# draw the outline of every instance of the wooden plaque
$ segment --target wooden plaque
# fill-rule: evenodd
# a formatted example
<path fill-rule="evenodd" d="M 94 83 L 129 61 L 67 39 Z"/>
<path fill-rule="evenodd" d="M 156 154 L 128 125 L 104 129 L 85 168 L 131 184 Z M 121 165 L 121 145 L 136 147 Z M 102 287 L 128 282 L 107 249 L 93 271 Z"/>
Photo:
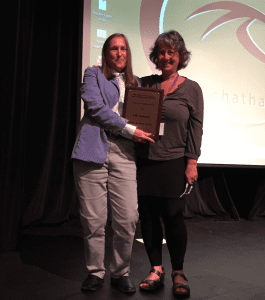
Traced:
<path fill-rule="evenodd" d="M 159 131 L 161 119 L 163 102 L 164 90 L 162 89 L 149 88 L 137 87 L 127 87 L 125 94 L 124 106 L 123 117 L 128 120 L 128 123 L 133 125 L 140 129 L 153 134 L 153 139 L 159 139 Z"/>

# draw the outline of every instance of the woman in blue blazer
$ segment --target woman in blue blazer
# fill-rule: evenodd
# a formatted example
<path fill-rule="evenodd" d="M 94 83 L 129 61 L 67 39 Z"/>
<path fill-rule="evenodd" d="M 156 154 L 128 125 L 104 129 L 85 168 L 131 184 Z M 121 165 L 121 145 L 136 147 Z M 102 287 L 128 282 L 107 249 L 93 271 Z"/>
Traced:
<path fill-rule="evenodd" d="M 80 217 L 84 234 L 84 245 L 86 264 L 88 275 L 82 285 L 82 290 L 96 290 L 103 284 L 105 272 L 104 260 L 105 240 L 105 227 L 107 219 L 107 198 L 109 197 L 112 212 L 113 244 L 113 254 L 110 265 L 111 277 L 111 284 L 123 292 L 128 293 L 135 292 L 135 287 L 129 278 L 131 253 L 138 215 L 136 175 L 136 158 L 134 141 L 139 142 L 153 141 L 151 135 L 129 124 L 127 120 L 122 117 L 125 89 L 125 85 L 138 86 L 137 79 L 133 76 L 131 62 L 131 54 L 128 42 L 125 36 L 121 34 L 114 34 L 105 41 L 102 51 L 102 68 L 86 68 L 80 96 L 84 102 L 84 115 L 80 123 L 76 140 L 72 154 L 75 183 L 80 205 Z"/>

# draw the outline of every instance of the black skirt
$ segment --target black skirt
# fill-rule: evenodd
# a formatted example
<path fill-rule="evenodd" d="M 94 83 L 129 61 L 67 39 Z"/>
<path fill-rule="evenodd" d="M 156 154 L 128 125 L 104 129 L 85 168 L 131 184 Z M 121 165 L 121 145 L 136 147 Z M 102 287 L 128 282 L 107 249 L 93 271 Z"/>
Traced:
<path fill-rule="evenodd" d="M 184 192 L 186 183 L 185 173 L 186 165 L 186 161 L 185 157 L 164 161 L 160 161 L 150 160 L 144 158 L 138 157 L 137 160 L 137 183 L 138 195 L 145 196 L 150 196 L 172 198 L 179 198 L 182 193 Z"/>

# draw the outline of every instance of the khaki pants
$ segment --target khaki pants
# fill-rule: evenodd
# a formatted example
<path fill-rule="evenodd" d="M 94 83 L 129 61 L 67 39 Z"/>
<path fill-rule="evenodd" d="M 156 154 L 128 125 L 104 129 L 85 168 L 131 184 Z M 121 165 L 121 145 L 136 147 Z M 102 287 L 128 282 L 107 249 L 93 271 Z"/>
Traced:
<path fill-rule="evenodd" d="M 114 232 L 113 239 L 113 255 L 110 266 L 111 275 L 114 279 L 123 276 L 128 276 L 130 269 L 130 260 L 132 248 L 138 216 L 137 191 L 136 172 L 136 163 L 135 146 L 133 141 L 119 136 L 113 139 L 108 139 L 108 152 L 105 164 L 100 164 L 73 159 L 73 168 L 76 188 L 80 204 L 80 217 L 84 234 L 84 247 L 86 263 L 89 273 L 97 276 L 103 278 L 105 274 L 104 258 L 105 252 L 105 227 L 107 219 L 107 198 L 109 197 L 112 215 L 112 227 Z"/>

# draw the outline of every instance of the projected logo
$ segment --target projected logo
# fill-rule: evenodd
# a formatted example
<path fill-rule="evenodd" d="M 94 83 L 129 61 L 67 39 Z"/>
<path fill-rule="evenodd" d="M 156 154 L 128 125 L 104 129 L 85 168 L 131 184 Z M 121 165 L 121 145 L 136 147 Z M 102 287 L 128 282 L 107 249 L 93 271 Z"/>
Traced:
<path fill-rule="evenodd" d="M 265 64 L 265 52 L 256 44 L 251 35 L 249 31 L 250 26 L 256 21 L 259 20 L 265 24 L 265 14 L 258 10 L 247 5 L 233 1 L 221 1 L 208 4 L 198 9 L 191 14 L 188 18 L 189 20 L 202 14 L 220 9 L 231 10 L 226 14 L 219 18 L 208 27 L 203 34 L 202 39 L 203 40 L 216 29 L 221 26 L 231 21 L 243 18 L 248 18 L 248 20 L 241 24 L 236 33 L 238 39 L 242 46 L 252 55 L 258 59 Z M 230 123 L 234 123 L 238 126 L 250 127 L 263 125 L 265 124 L 265 120 L 257 122 L 243 122 L 237 119 L 233 119 L 235 120 L 230 120 Z"/>
<path fill-rule="evenodd" d="M 221 1 L 208 4 L 198 9 L 189 16 L 188 20 L 201 14 L 216 10 L 222 9 L 231 10 L 229 12 L 218 19 L 207 28 L 203 35 L 202 40 L 208 35 L 216 29 L 221 26 L 227 23 L 237 19 L 248 17 L 248 20 L 243 23 L 238 29 L 236 34 L 238 39 L 245 49 L 251 54 L 264 63 L 265 63 L 265 53 L 255 42 L 251 36 L 249 30 L 249 28 L 257 19 L 265 24 L 265 14 L 247 5 L 233 1 Z"/>
<path fill-rule="evenodd" d="M 220 1 L 200 6 L 188 0 L 187 4 L 188 16 L 183 15 L 184 22 L 187 22 L 187 26 L 191 27 L 189 20 L 196 17 L 200 21 L 204 22 L 200 16 L 206 13 L 210 13 L 217 10 L 224 11 L 224 15 L 218 18 L 211 24 L 207 24 L 207 29 L 200 32 L 199 35 L 201 39 L 201 47 L 203 48 L 204 41 L 210 34 L 216 37 L 215 41 L 218 40 L 217 28 L 235 20 L 242 21 L 236 30 L 235 41 L 237 38 L 239 42 L 238 47 L 246 50 L 240 55 L 246 55 L 255 58 L 256 63 L 265 63 L 265 49 L 258 45 L 259 40 L 264 42 L 265 22 L 265 13 L 253 7 L 234 1 Z M 140 11 L 140 26 L 142 45 L 148 63 L 153 73 L 157 72 L 153 63 L 149 59 L 150 48 L 152 47 L 155 40 L 160 33 L 164 32 L 164 26 L 165 14 L 169 0 L 142 0 Z M 239 113 L 237 118 L 233 118 L 234 122 L 241 126 L 249 127 L 265 125 L 265 121 L 262 116 L 262 120 L 256 121 L 256 117 L 254 110 L 260 114 L 260 109 L 264 109 L 264 101 L 263 96 L 252 99 L 251 91 L 248 92 L 249 100 L 247 104 L 237 94 L 230 90 L 229 103 L 239 103 L 242 109 L 247 110 L 249 107 L 253 112 L 252 116 L 254 120 L 242 121 Z M 250 27 L 254 30 L 257 28 L 264 28 L 261 35 L 256 35 L 255 41 L 250 32 Z M 174 12 L 170 11 L 168 15 L 169 19 L 173 24 L 177 24 L 177 20 L 172 21 Z M 223 34 L 221 39 L 231 40 L 231 36 Z M 196 7 L 191 14 L 191 6 Z M 170 28 L 178 30 L 175 25 Z M 182 14 L 186 9 L 182 6 Z M 253 26 L 254 22 L 259 27 Z M 185 26 L 182 21 L 181 26 Z M 253 35 L 254 37 L 254 31 L 251 31 Z M 169 4 L 173 5 L 173 1 Z M 184 5 L 184 1 L 180 2 Z M 176 3 L 176 10 L 178 6 Z M 220 101 L 226 102 L 221 99 Z M 265 45 L 263 43 L 259 45 Z"/>
<path fill-rule="evenodd" d="M 258 10 L 247 5 L 234 1 L 218 1 L 204 6 L 198 9 L 188 16 L 188 21 L 192 18 L 211 11 L 225 9 L 231 11 L 218 19 L 207 28 L 203 35 L 202 40 L 204 39 L 217 28 L 227 23 L 237 19 L 248 17 L 248 20 L 243 23 L 237 30 L 237 38 L 245 49 L 252 55 L 264 63 L 265 63 L 265 53 L 255 42 L 251 36 L 249 30 L 250 27 L 257 19 L 265 24 L 265 14 Z M 152 5 L 150 5 L 150 1 L 146 0 L 141 2 L 140 17 L 140 26 L 143 49 L 147 58 L 147 60 L 152 71 L 155 72 L 155 66 L 148 59 L 150 51 L 150 48 L 158 35 L 163 32 L 164 16 L 168 0 L 160 0 L 152 1 Z M 150 18 L 146 17 L 150 15 Z"/>

